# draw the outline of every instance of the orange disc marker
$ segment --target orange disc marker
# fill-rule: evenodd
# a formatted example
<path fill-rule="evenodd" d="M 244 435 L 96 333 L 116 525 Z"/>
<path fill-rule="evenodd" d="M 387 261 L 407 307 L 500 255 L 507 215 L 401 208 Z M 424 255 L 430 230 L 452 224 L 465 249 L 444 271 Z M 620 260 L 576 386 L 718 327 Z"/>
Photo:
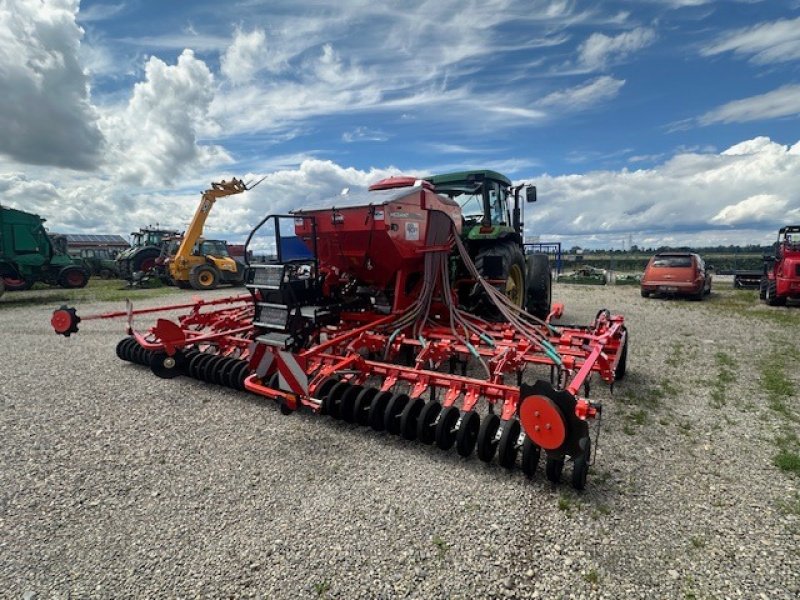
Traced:
<path fill-rule="evenodd" d="M 556 450 L 563 444 L 566 437 L 566 425 L 560 410 L 549 397 L 538 395 L 525 397 L 520 408 L 520 420 L 527 435 L 534 443 L 546 450 Z"/>

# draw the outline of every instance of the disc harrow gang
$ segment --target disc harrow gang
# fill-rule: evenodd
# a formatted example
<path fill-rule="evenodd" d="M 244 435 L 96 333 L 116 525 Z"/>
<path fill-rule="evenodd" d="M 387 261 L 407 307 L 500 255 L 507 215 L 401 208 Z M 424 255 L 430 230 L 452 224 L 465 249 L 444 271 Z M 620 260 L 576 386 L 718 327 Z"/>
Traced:
<path fill-rule="evenodd" d="M 116 345 L 119 359 L 149 367 L 156 376 L 167 379 L 180 375 L 274 399 L 286 415 L 303 408 L 348 423 L 437 448 L 511 469 L 518 466 L 526 477 L 533 477 L 542 461 L 546 478 L 555 484 L 563 478 L 565 462 L 571 462 L 571 485 L 580 490 L 586 486 L 602 405 L 588 399 L 592 378 L 613 386 L 626 372 L 628 337 L 623 317 L 602 309 L 590 325 L 559 325 L 564 306 L 556 304 L 544 320 L 527 313 L 477 271 L 460 233 L 455 209 L 428 187 L 417 185 L 398 191 L 391 203 L 267 216 L 251 234 L 246 245 L 267 221 L 274 221 L 276 233 L 282 219 L 289 219 L 297 236 L 277 235 L 278 261 L 248 265 L 246 295 L 156 308 L 78 317 L 74 310 L 63 306 L 53 314 L 53 328 L 66 336 L 90 319 L 128 317 L 128 335 Z M 491 319 L 462 308 L 456 290 L 471 286 L 493 307 Z M 133 328 L 133 315 L 188 309 L 174 320 L 160 318 L 145 332 Z M 452 260 L 462 263 L 468 276 L 453 280 Z"/>

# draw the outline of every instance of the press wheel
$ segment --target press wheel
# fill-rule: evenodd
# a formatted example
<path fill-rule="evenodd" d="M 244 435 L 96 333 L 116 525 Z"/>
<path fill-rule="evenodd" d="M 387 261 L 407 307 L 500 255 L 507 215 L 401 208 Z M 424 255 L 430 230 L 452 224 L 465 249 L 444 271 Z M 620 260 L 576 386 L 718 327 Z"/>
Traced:
<path fill-rule="evenodd" d="M 553 483 L 559 483 L 561 480 L 564 464 L 564 457 L 550 457 L 548 456 L 546 460 L 545 469 L 546 476 L 549 481 Z"/>
<path fill-rule="evenodd" d="M 409 396 L 404 393 L 395 393 L 389 400 L 385 410 L 384 419 L 384 428 L 390 433 L 396 435 L 400 434 L 401 426 L 400 419 L 402 413 L 409 401 Z"/>
<path fill-rule="evenodd" d="M 526 436 L 522 448 L 522 452 L 521 465 L 523 473 L 529 478 L 533 477 L 537 468 L 540 458 L 541 448 L 532 442 L 531 439 Z"/>
<path fill-rule="evenodd" d="M 471 455 L 477 442 L 480 425 L 480 417 L 475 411 L 471 410 L 464 413 L 461 418 L 461 422 L 456 437 L 456 448 L 459 455 L 463 457 L 467 457 Z"/>
<path fill-rule="evenodd" d="M 497 449 L 497 444 L 495 437 L 500 425 L 500 418 L 495 414 L 489 414 L 483 418 L 481 422 L 477 440 L 477 454 L 479 459 L 485 462 L 490 462 L 494 456 Z"/>
<path fill-rule="evenodd" d="M 425 444 L 432 444 L 435 438 L 435 430 L 433 425 L 441 410 L 441 403 L 434 401 L 430 401 L 423 407 L 417 420 L 417 437 L 419 441 Z"/>
<path fill-rule="evenodd" d="M 518 449 L 518 441 L 521 430 L 520 422 L 516 419 L 512 419 L 505 422 L 503 426 L 503 432 L 498 443 L 498 461 L 500 465 L 507 469 L 511 469 L 515 465 Z"/>
<path fill-rule="evenodd" d="M 591 455 L 591 442 L 588 437 L 582 439 L 580 444 L 583 448 L 583 453 L 574 458 L 573 463 L 572 480 L 571 482 L 574 489 L 579 490 L 584 490 L 586 485 Z"/>
<path fill-rule="evenodd" d="M 393 395 L 391 392 L 385 391 L 387 392 L 381 392 L 373 398 L 370 405 L 369 418 L 369 423 L 373 430 L 378 431 L 384 430 L 385 426 L 385 414 L 388 403 Z"/>
<path fill-rule="evenodd" d="M 354 408 L 356 399 L 360 393 L 364 390 L 364 386 L 358 385 L 352 385 L 342 396 L 339 403 L 340 405 L 340 417 L 346 422 L 353 423 L 355 418 Z"/>
<path fill-rule="evenodd" d="M 449 450 L 454 444 L 456 436 L 456 425 L 460 416 L 460 412 L 458 408 L 454 406 L 450 406 L 441 411 L 437 424 L 435 434 L 436 445 L 443 450 Z"/>
<path fill-rule="evenodd" d="M 421 412 L 426 402 L 419 397 L 407 403 L 400 417 L 400 433 L 403 438 L 409 440 L 414 440 L 417 436 L 417 423 Z"/>
<path fill-rule="evenodd" d="M 333 418 L 338 420 L 340 417 L 340 401 L 345 392 L 350 389 L 351 385 L 349 382 L 341 381 L 333 386 L 324 401 L 324 405 L 327 409 L 327 413 Z"/>
<path fill-rule="evenodd" d="M 369 419 L 371 404 L 372 400 L 379 394 L 379 390 L 376 388 L 369 387 L 362 390 L 355 399 L 354 406 L 354 420 L 358 425 L 365 426 L 369 424 Z"/>

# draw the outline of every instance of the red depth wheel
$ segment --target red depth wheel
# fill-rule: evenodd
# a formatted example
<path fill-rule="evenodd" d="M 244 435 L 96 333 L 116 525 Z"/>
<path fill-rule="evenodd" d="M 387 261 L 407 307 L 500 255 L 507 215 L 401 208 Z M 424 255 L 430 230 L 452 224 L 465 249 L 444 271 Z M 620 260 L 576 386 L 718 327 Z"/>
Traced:
<path fill-rule="evenodd" d="M 566 423 L 560 410 L 549 397 L 538 395 L 533 395 L 525 398 L 520 407 L 520 420 L 527 435 L 535 444 L 546 450 L 555 450 L 562 446 L 566 438 Z"/>
<path fill-rule="evenodd" d="M 80 319 L 76 314 L 76 309 L 63 306 L 53 312 L 51 320 L 51 324 L 56 333 L 68 337 L 73 333 L 77 332 Z"/>

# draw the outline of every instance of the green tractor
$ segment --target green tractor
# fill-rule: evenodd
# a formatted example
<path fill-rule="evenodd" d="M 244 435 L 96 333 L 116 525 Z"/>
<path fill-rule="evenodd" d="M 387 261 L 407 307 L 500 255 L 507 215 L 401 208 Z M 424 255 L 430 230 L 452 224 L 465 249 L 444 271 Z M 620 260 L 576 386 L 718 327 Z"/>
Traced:
<path fill-rule="evenodd" d="M 526 202 L 536 202 L 536 187 L 531 185 L 514 185 L 506 176 L 491 170 L 476 170 L 435 175 L 427 179 L 439 194 L 446 195 L 461 205 L 463 218 L 462 237 L 479 273 L 496 286 L 517 306 L 540 318 L 545 318 L 550 313 L 552 297 L 550 263 L 547 254 L 525 254 L 523 245 L 522 194 L 523 188 Z M 459 286 L 459 303 L 489 317 L 495 317 L 493 305 L 488 302 L 482 289 L 477 284 Z M 463 265 L 456 264 L 456 278 L 470 280 Z"/>
<path fill-rule="evenodd" d="M 0 276 L 3 288 L 7 291 L 15 291 L 28 290 L 36 281 L 68 288 L 82 288 L 89 282 L 90 274 L 86 268 L 76 262 L 58 247 L 58 240 L 51 239 L 44 227 L 45 220 L 35 214 L 0 206 Z"/>
<path fill-rule="evenodd" d="M 167 230 L 150 227 L 145 227 L 131 234 L 131 247 L 118 255 L 116 259 L 117 269 L 120 278 L 130 281 L 134 281 L 155 270 L 157 266 L 157 260 L 161 255 L 163 247 L 166 242 L 166 238 L 180 235 L 180 232 L 173 230 Z"/>
<path fill-rule="evenodd" d="M 108 248 L 82 248 L 79 252 L 79 258 L 82 263 L 91 273 L 104 279 L 110 279 L 118 277 L 119 271 L 118 265 L 116 260 L 117 252 Z"/>

